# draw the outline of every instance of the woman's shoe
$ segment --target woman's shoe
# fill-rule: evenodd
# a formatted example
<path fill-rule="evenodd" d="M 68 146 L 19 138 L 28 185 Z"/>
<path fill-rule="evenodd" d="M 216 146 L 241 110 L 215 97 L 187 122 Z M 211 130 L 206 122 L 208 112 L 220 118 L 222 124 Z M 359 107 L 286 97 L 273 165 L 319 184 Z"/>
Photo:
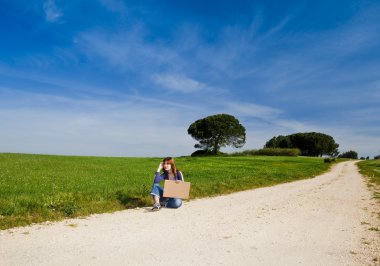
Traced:
<path fill-rule="evenodd" d="M 152 211 L 156 211 L 160 210 L 161 206 L 159 203 L 155 203 L 153 206 Z"/>

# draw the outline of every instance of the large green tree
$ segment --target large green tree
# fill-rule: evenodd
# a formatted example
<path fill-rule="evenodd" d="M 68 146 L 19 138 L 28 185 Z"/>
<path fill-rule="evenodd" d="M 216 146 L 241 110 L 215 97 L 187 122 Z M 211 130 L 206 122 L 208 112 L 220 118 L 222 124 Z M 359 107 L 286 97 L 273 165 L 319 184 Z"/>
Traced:
<path fill-rule="evenodd" d="M 281 136 L 274 137 L 267 142 L 264 147 L 267 148 L 297 148 L 301 150 L 302 155 L 307 156 L 338 155 L 338 150 L 339 144 L 335 143 L 335 140 L 330 136 L 322 133 L 314 132 L 309 132 L 305 133 L 298 133 L 285 136 Z"/>
<path fill-rule="evenodd" d="M 213 154 L 217 154 L 222 147 L 228 146 L 232 146 L 236 148 L 242 147 L 245 143 L 246 136 L 245 129 L 234 116 L 226 114 L 217 114 L 196 121 L 190 125 L 188 129 L 188 133 L 195 139 L 200 142 L 193 147 L 209 151 Z"/>

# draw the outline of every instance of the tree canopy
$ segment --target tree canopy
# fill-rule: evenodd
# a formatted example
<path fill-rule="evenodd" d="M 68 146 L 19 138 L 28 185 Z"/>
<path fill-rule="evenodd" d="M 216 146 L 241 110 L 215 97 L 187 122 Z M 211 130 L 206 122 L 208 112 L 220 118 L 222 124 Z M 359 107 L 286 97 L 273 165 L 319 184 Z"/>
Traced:
<path fill-rule="evenodd" d="M 343 158 L 358 159 L 358 153 L 355 151 L 349 150 L 351 151 L 347 151 L 343 153 L 338 156 L 339 158 Z"/>
<path fill-rule="evenodd" d="M 234 116 L 226 114 L 217 114 L 196 121 L 189 126 L 188 132 L 193 138 L 199 142 L 193 147 L 209 151 L 213 154 L 217 154 L 222 147 L 228 146 L 232 146 L 236 148 L 242 147 L 245 143 L 246 136 L 245 129 Z"/>
<path fill-rule="evenodd" d="M 335 140 L 330 136 L 322 133 L 314 132 L 308 132 L 306 133 L 298 133 L 285 136 L 279 135 L 281 136 L 274 137 L 268 141 L 266 143 L 264 147 L 267 148 L 297 148 L 301 150 L 301 154 L 305 156 L 317 156 L 328 155 L 335 156 L 338 154 L 338 150 L 339 144 L 335 143 Z"/>

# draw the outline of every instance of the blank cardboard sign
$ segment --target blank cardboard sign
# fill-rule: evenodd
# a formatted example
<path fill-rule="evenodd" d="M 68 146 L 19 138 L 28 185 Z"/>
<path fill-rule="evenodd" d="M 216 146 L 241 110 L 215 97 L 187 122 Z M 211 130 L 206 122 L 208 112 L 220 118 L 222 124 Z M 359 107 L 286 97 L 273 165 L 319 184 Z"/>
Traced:
<path fill-rule="evenodd" d="M 165 180 L 164 185 L 164 192 L 163 197 L 178 198 L 184 199 L 188 199 L 189 198 L 190 186 L 190 182 L 176 182 L 172 180 Z"/>

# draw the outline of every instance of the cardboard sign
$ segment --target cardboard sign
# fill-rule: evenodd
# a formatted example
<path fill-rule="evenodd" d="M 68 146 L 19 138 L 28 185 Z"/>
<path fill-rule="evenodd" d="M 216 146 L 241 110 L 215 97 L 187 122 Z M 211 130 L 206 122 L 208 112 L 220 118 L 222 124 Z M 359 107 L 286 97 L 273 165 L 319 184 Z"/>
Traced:
<path fill-rule="evenodd" d="M 165 180 L 164 183 L 164 192 L 163 197 L 178 198 L 184 199 L 188 199 L 189 198 L 190 186 L 190 182 L 178 182 L 178 183 L 172 180 Z"/>

